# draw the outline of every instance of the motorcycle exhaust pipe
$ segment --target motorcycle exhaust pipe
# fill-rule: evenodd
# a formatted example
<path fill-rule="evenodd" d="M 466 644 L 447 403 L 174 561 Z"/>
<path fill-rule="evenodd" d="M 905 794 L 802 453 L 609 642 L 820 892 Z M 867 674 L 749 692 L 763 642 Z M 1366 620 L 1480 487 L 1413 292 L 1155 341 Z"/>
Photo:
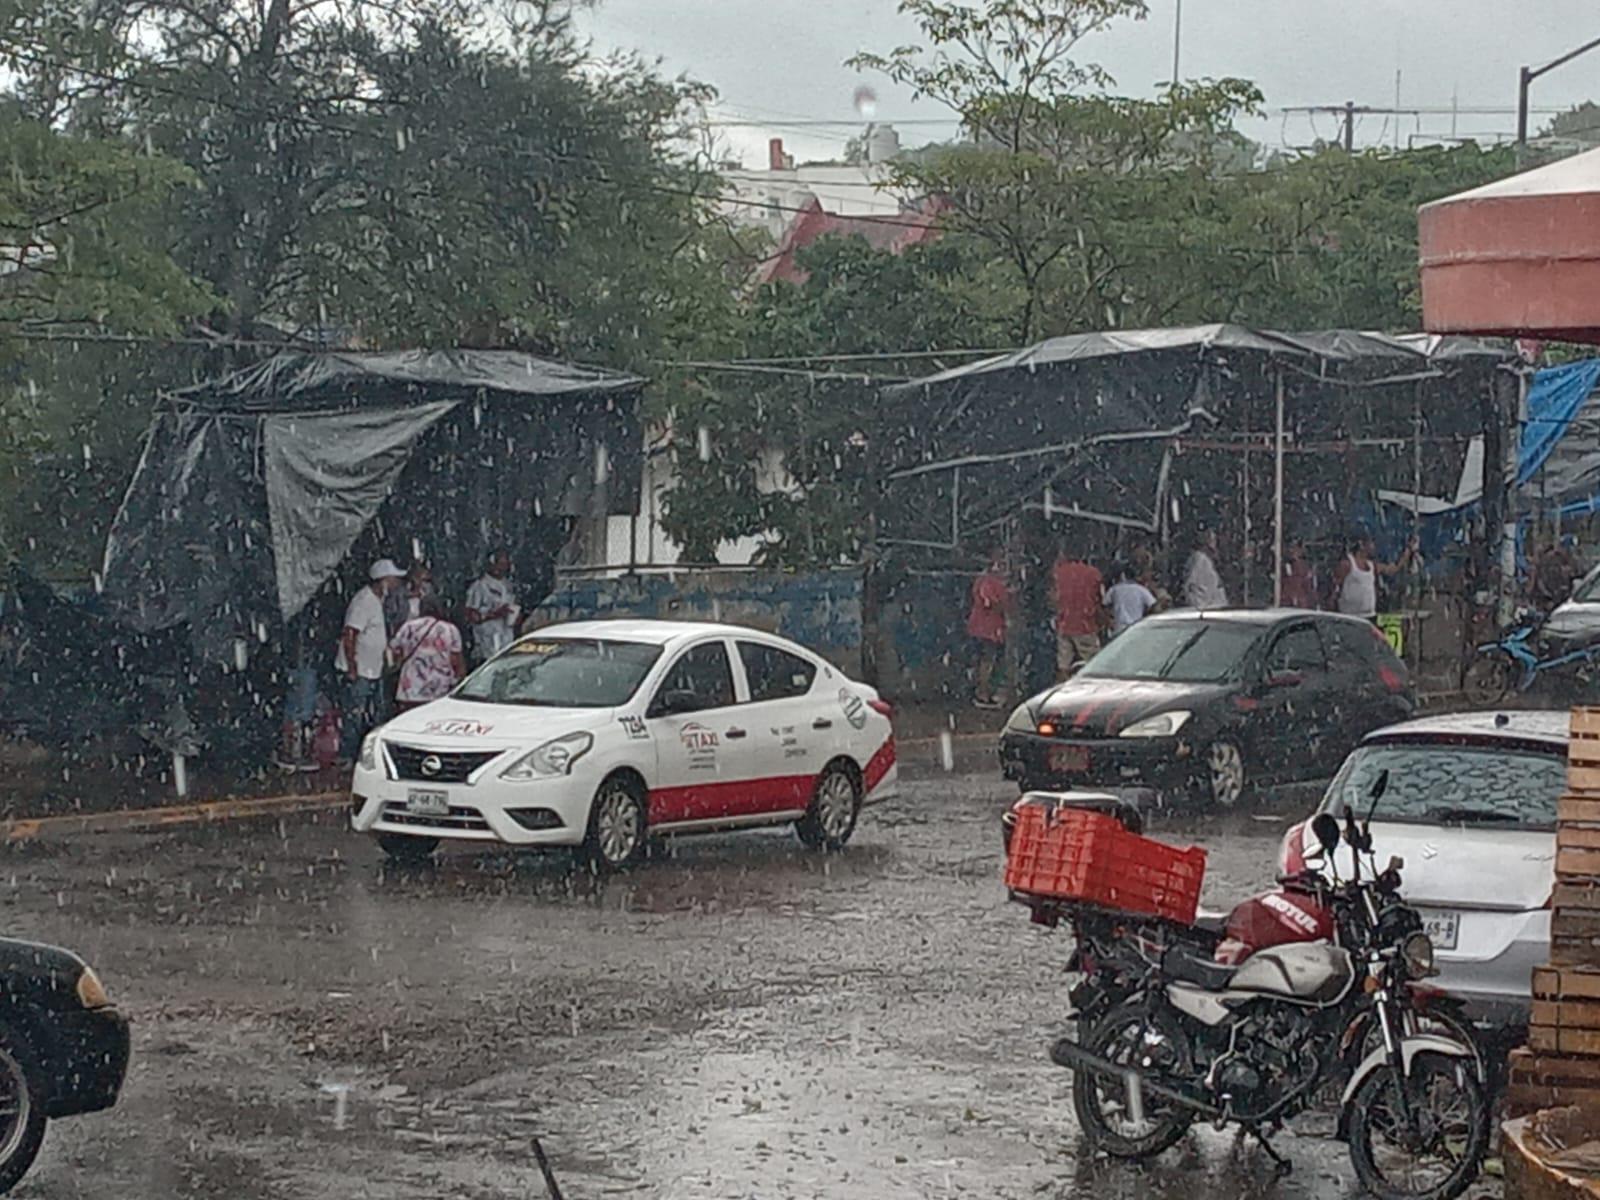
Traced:
<path fill-rule="evenodd" d="M 1213 1118 L 1221 1115 L 1221 1110 L 1208 1101 L 1194 1094 L 1157 1083 L 1137 1072 L 1094 1054 L 1065 1036 L 1053 1045 L 1049 1056 L 1056 1065 L 1074 1071 L 1084 1071 L 1111 1078 L 1127 1081 L 1130 1109 L 1143 1107 L 1143 1094 L 1176 1104 Z"/>

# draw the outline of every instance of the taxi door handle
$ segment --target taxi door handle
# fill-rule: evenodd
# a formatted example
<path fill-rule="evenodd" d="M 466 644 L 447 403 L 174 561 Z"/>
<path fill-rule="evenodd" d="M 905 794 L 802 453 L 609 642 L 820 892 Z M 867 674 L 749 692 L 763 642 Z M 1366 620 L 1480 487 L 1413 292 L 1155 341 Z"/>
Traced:
<path fill-rule="evenodd" d="M 743 729 L 739 728 L 731 728 L 726 731 L 726 735 L 730 740 L 743 738 L 747 736 L 747 732 Z"/>
<path fill-rule="evenodd" d="M 830 719 L 822 718 L 818 718 L 812 722 L 812 728 L 818 730 L 830 729 L 834 723 Z"/>

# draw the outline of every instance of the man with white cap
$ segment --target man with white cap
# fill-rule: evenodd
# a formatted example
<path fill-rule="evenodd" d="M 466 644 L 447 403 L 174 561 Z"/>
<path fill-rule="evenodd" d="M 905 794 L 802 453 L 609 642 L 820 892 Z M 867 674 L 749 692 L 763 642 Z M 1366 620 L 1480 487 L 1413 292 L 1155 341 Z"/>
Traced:
<path fill-rule="evenodd" d="M 369 571 L 369 582 L 352 597 L 346 610 L 335 665 L 346 685 L 341 734 L 341 759 L 354 761 L 363 737 L 379 720 L 388 633 L 384 613 L 384 596 L 396 587 L 405 574 L 391 559 L 383 558 L 373 563 Z"/>

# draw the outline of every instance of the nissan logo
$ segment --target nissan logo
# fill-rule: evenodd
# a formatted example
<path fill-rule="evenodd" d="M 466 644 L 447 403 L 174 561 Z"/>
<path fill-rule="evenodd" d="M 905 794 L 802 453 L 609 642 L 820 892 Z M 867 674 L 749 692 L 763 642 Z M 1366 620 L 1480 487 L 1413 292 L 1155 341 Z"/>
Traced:
<path fill-rule="evenodd" d="M 441 758 L 435 754 L 430 754 L 421 761 L 420 768 L 423 774 L 429 776 L 437 776 L 444 767 Z"/>

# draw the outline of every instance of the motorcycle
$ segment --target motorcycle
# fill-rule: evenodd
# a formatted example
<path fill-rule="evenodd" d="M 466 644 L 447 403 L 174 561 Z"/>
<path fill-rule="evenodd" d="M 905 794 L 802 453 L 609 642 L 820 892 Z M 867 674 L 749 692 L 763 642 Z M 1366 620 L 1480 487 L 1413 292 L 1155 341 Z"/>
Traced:
<path fill-rule="evenodd" d="M 1362 877 L 1361 857 L 1371 859 L 1370 808 L 1364 826 L 1348 813 L 1342 835 L 1338 821 L 1325 813 L 1313 822 L 1326 872 L 1308 871 L 1284 883 L 1281 891 L 1245 903 L 1220 933 L 1083 911 L 1069 914 L 1080 940 L 1073 959 L 1085 977 L 1073 991 L 1080 1037 L 1059 1039 L 1050 1052 L 1054 1062 L 1073 1071 L 1074 1108 L 1086 1137 L 1115 1158 L 1144 1159 L 1170 1148 L 1199 1118 L 1251 1132 L 1279 1168 L 1289 1168 L 1269 1138 L 1335 1084 L 1340 1086 L 1340 1128 L 1361 1184 L 1383 1200 L 1453 1200 L 1475 1180 L 1490 1132 L 1481 1057 L 1468 1030 L 1425 1016 L 1414 987 L 1434 974 L 1433 949 L 1417 914 L 1400 899 L 1401 862 Z M 1340 838 L 1353 849 L 1353 878 L 1340 882 L 1332 867 Z M 1280 935 L 1260 919 L 1265 913 L 1294 934 Z M 1371 797 L 1374 810 L 1388 779 L 1381 775 Z"/>
<path fill-rule="evenodd" d="M 1543 676 L 1556 671 L 1572 685 L 1586 689 L 1593 683 L 1596 664 L 1600 657 L 1600 642 L 1548 645 L 1543 635 L 1547 617 L 1532 609 L 1518 610 L 1513 624 L 1501 632 L 1496 640 L 1478 645 L 1463 678 L 1463 690 L 1469 702 L 1478 707 L 1493 707 L 1512 692 L 1527 692 Z"/>

